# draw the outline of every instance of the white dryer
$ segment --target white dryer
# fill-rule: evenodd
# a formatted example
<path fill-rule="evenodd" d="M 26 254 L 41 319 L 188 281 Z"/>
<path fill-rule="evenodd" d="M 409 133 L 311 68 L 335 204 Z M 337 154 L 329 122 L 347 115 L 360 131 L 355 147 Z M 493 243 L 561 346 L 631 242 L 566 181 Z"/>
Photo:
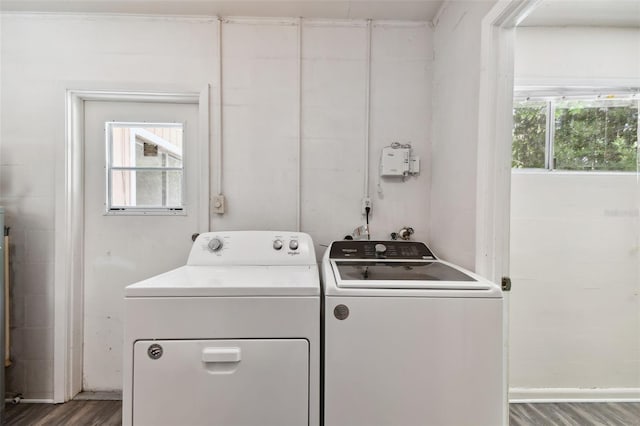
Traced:
<path fill-rule="evenodd" d="M 123 425 L 148 425 L 195 426 L 199 425 L 242 426 L 319 426 L 320 289 L 318 272 L 312 239 L 306 234 L 293 232 L 240 231 L 201 234 L 194 243 L 186 266 L 129 286 L 125 290 Z"/>
<path fill-rule="evenodd" d="M 464 269 L 437 259 L 424 243 L 407 241 L 338 241 L 333 243 L 324 255 L 321 271 L 324 293 L 323 417 L 325 426 L 495 426 L 507 424 L 506 411 L 506 396 L 503 381 L 502 294 L 498 286 Z"/>

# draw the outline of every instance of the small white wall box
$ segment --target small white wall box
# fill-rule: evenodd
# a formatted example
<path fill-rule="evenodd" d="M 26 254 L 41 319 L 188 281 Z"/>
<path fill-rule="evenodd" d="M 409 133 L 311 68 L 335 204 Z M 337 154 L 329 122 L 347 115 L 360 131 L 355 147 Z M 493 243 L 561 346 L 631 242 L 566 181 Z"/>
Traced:
<path fill-rule="evenodd" d="M 389 146 L 382 149 L 382 158 L 380 168 L 380 176 L 407 176 L 409 169 L 410 148 L 396 148 Z"/>
<path fill-rule="evenodd" d="M 410 144 L 402 145 L 396 145 L 395 143 L 390 146 L 385 147 L 382 149 L 380 165 L 380 176 L 387 177 L 401 177 L 415 174 L 419 174 L 420 168 L 420 162 L 419 157 L 413 156 Z"/>

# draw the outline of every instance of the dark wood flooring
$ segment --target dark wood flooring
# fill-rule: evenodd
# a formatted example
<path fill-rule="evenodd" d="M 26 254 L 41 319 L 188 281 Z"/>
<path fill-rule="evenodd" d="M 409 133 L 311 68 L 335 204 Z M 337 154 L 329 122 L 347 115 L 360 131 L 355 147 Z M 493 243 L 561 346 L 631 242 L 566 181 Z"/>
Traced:
<path fill-rule="evenodd" d="M 640 403 L 539 403 L 535 404 L 510 404 L 510 426 L 528 425 L 543 426 L 594 426 L 598 425 L 617 426 L 640 426 Z M 52 425 L 78 426 L 103 425 L 108 426 L 121 424 L 121 401 L 71 401 L 64 404 L 55 405 L 49 404 L 7 404 L 5 412 L 5 425 L 16 425 L 33 426 Z"/>
<path fill-rule="evenodd" d="M 5 417 L 4 425 L 37 426 L 51 425 L 80 426 L 107 426 L 121 425 L 122 421 L 122 401 L 71 401 L 63 404 L 31 404 L 21 403 L 16 405 L 10 404 L 5 405 Z"/>
<path fill-rule="evenodd" d="M 543 426 L 594 426 L 598 425 L 615 426 L 640 426 L 640 403 L 537 403 L 533 404 L 510 404 L 510 426 L 538 425 Z"/>

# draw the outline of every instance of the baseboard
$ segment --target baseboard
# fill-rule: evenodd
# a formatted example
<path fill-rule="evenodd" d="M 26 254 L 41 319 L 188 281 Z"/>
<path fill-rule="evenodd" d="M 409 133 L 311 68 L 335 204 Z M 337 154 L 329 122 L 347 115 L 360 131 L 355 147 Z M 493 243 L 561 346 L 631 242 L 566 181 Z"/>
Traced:
<path fill-rule="evenodd" d="M 42 403 L 53 404 L 55 400 L 51 399 L 34 399 L 20 398 L 18 402 L 13 398 L 7 398 L 6 397 L 5 402 L 10 403 L 22 404 L 24 403 L 29 404 Z"/>
<path fill-rule="evenodd" d="M 88 401 L 93 400 L 98 400 L 107 401 L 105 400 L 114 401 L 122 401 L 122 391 L 99 391 L 95 392 L 89 391 L 83 391 L 76 395 L 73 400 L 77 401 L 82 400 Z"/>
<path fill-rule="evenodd" d="M 562 402 L 640 402 L 640 388 L 509 388 L 509 403 Z"/>
<path fill-rule="evenodd" d="M 575 388 L 510 388 L 509 393 L 509 403 L 532 403 L 555 402 L 640 402 L 640 388 L 595 388 L 591 389 Z M 19 402 L 28 404 L 35 403 L 43 403 L 54 404 L 54 399 L 24 399 L 20 398 Z M 14 399 L 10 398 L 6 398 L 4 402 L 13 403 Z"/>

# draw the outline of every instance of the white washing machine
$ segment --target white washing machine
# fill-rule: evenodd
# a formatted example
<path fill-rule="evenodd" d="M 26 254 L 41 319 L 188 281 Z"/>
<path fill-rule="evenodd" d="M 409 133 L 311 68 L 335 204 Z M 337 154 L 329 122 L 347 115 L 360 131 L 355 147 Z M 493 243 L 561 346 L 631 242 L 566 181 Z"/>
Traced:
<path fill-rule="evenodd" d="M 409 241 L 336 241 L 325 252 L 321 269 L 324 293 L 323 417 L 325 426 L 491 426 L 506 425 L 506 395 L 503 383 L 502 294 L 498 286 L 470 272 L 436 258 L 424 243 Z"/>
<path fill-rule="evenodd" d="M 235 426 L 319 426 L 320 348 L 320 285 L 313 243 L 308 234 L 291 232 L 244 231 L 201 234 L 194 242 L 187 265 L 127 287 L 125 293 L 123 425 L 153 425 L 190 426 L 204 425 Z"/>

